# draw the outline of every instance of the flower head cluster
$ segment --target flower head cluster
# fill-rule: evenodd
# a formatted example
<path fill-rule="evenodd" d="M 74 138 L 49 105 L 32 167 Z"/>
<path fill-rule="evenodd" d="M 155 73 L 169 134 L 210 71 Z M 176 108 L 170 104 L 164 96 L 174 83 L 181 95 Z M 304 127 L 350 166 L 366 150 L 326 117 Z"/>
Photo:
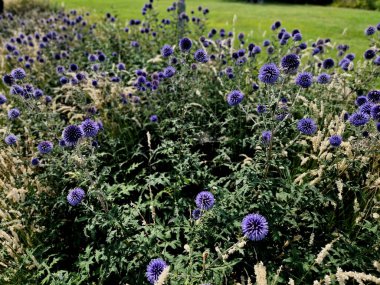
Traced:
<path fill-rule="evenodd" d="M 182 52 L 186 52 L 190 51 L 190 50 L 192 46 L 192 41 L 188 38 L 184 37 L 186 38 L 182 38 L 179 42 L 179 47 Z"/>
<path fill-rule="evenodd" d="M 75 188 L 69 191 L 69 193 L 67 196 L 67 200 L 70 205 L 75 206 L 76 206 L 81 203 L 85 196 L 85 193 L 83 189 L 78 187 Z"/>
<path fill-rule="evenodd" d="M 342 142 L 342 137 L 339 135 L 333 135 L 329 138 L 329 142 L 331 146 L 336 147 L 340 146 Z"/>
<path fill-rule="evenodd" d="M 164 57 L 168 57 L 172 55 L 173 53 L 173 48 L 169 45 L 165 44 L 161 49 L 161 55 Z"/>
<path fill-rule="evenodd" d="M 300 120 L 299 120 L 297 125 L 297 129 L 302 133 L 307 135 L 311 135 L 315 133 L 317 130 L 317 126 L 313 119 L 309 118 L 304 118 Z"/>
<path fill-rule="evenodd" d="M 198 49 L 194 54 L 194 59 L 199 62 L 201 63 L 205 63 L 208 62 L 209 58 L 207 53 L 206 51 L 202 49 Z"/>
<path fill-rule="evenodd" d="M 244 95 L 241 91 L 237 90 L 234 90 L 228 94 L 227 97 L 227 103 L 231 106 L 235 106 L 239 104 L 243 100 L 244 96 Z"/>
<path fill-rule="evenodd" d="M 215 203 L 215 199 L 212 193 L 208 191 L 203 191 L 199 193 L 198 193 L 195 199 L 196 206 L 200 209 L 203 210 L 209 210 L 213 207 Z"/>
<path fill-rule="evenodd" d="M 298 68 L 300 64 L 300 60 L 298 55 L 294 54 L 288 54 L 281 59 L 281 66 L 285 73 L 291 73 L 295 72 Z"/>
<path fill-rule="evenodd" d="M 155 259 L 151 260 L 147 267 L 146 272 L 146 276 L 148 280 L 151 284 L 155 284 L 158 281 L 159 277 L 164 270 L 168 265 L 167 264 L 163 259 L 159 258 L 157 259 Z"/>
<path fill-rule="evenodd" d="M 94 137 L 98 134 L 99 128 L 98 123 L 90 119 L 87 119 L 81 123 L 80 127 L 84 137 Z"/>
<path fill-rule="evenodd" d="M 49 141 L 43 141 L 39 143 L 37 147 L 38 151 L 42 154 L 46 154 L 50 153 L 53 149 L 53 143 Z"/>
<path fill-rule="evenodd" d="M 18 139 L 14 134 L 8 134 L 10 135 L 6 136 L 4 140 L 7 145 L 12 145 L 17 144 L 15 143 L 19 140 Z"/>
<path fill-rule="evenodd" d="M 62 138 L 66 146 L 75 146 L 78 142 L 84 135 L 82 128 L 79 127 L 75 125 L 70 125 L 63 130 L 62 134 Z"/>
<path fill-rule="evenodd" d="M 280 71 L 277 66 L 273 63 L 269 63 L 262 66 L 259 71 L 259 77 L 258 75 L 259 80 L 267 84 L 273 84 L 276 82 L 280 75 Z"/>
<path fill-rule="evenodd" d="M 296 84 L 303 88 L 307 88 L 311 86 L 313 82 L 313 77 L 311 73 L 307 72 L 301 72 L 303 73 L 299 73 L 296 78 L 295 81 Z"/>
<path fill-rule="evenodd" d="M 241 224 L 242 229 L 244 236 L 245 236 L 250 240 L 255 241 L 259 241 L 265 238 L 267 235 L 269 231 L 269 227 L 266 218 L 259 214 L 250 214 L 246 216 L 245 216 Z"/>
<path fill-rule="evenodd" d="M 355 112 L 357 113 L 353 113 L 348 119 L 351 124 L 355 126 L 360 126 L 364 125 L 368 123 L 370 119 L 370 116 L 367 114 L 363 112 Z"/>

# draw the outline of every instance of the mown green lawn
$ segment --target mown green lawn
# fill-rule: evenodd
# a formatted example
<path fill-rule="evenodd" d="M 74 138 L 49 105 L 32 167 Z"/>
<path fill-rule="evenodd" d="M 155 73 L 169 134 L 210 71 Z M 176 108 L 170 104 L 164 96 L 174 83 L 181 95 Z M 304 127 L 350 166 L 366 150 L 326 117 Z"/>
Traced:
<path fill-rule="evenodd" d="M 276 20 L 282 20 L 283 26 L 290 30 L 296 28 L 300 29 L 305 39 L 312 40 L 329 37 L 338 43 L 344 43 L 349 44 L 353 52 L 361 53 L 367 47 L 369 42 L 364 35 L 364 29 L 370 24 L 375 25 L 380 22 L 380 13 L 373 11 L 304 5 L 264 4 L 265 5 L 250 4 L 245 1 L 213 0 L 207 0 L 203 1 L 195 0 L 186 0 L 188 13 L 189 11 L 201 5 L 210 9 L 209 19 L 209 27 L 224 28 L 229 31 L 232 30 L 232 22 L 235 14 L 237 16 L 236 31 L 242 31 L 251 36 L 250 38 L 256 43 L 261 43 L 264 37 L 265 32 L 269 33 L 271 24 Z M 107 12 L 112 12 L 118 15 L 122 21 L 133 18 L 141 18 L 141 7 L 149 0 L 54 0 L 50 1 L 69 8 L 82 8 L 90 11 L 94 11 L 96 15 L 102 15 Z M 164 16 L 166 8 L 175 0 L 155 0 L 155 4 Z"/>

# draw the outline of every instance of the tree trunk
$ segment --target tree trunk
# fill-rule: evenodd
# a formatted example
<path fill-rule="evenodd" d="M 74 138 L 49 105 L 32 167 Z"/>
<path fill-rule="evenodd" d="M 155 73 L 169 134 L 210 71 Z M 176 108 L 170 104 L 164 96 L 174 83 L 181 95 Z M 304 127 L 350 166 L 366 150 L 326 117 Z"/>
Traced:
<path fill-rule="evenodd" d="M 184 32 L 185 26 L 185 21 L 181 16 L 182 13 L 185 13 L 186 8 L 185 4 L 185 0 L 179 0 L 178 3 L 178 18 L 179 16 L 177 30 L 178 37 L 180 40 L 183 36 L 185 31 Z"/>

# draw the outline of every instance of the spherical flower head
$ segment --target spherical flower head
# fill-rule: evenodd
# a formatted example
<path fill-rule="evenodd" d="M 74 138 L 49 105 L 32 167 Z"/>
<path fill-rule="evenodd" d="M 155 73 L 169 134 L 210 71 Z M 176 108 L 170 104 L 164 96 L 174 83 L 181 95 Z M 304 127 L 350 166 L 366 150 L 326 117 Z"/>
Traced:
<path fill-rule="evenodd" d="M 262 142 L 266 145 L 268 145 L 270 143 L 272 136 L 272 132 L 267 130 L 268 131 L 263 131 L 262 134 Z"/>
<path fill-rule="evenodd" d="M 166 67 L 164 70 L 164 74 L 165 78 L 169 78 L 174 76 L 176 72 L 176 69 L 174 67 L 170 66 Z"/>
<path fill-rule="evenodd" d="M 20 115 L 20 110 L 16 108 L 12 108 L 14 109 L 10 109 L 8 112 L 8 117 L 10 120 L 14 120 L 18 118 Z"/>
<path fill-rule="evenodd" d="M 2 94 L 0 94 L 0 105 L 2 105 L 7 102 L 7 98 Z"/>
<path fill-rule="evenodd" d="M 358 106 L 360 106 L 368 102 L 367 97 L 365 96 L 358 96 L 355 101 L 355 104 Z"/>
<path fill-rule="evenodd" d="M 313 119 L 309 118 L 302 118 L 302 119 L 298 121 L 297 128 L 300 132 L 307 135 L 311 135 L 315 133 L 317 130 L 317 126 Z"/>
<path fill-rule="evenodd" d="M 208 62 L 209 59 L 206 51 L 202 49 L 198 49 L 194 54 L 194 59 L 199 62 L 204 63 Z"/>
<path fill-rule="evenodd" d="M 365 51 L 364 56 L 365 59 L 369 60 L 375 57 L 376 56 L 376 52 L 372 49 L 369 49 Z"/>
<path fill-rule="evenodd" d="M 307 72 L 301 72 L 303 73 L 299 73 L 296 78 L 295 81 L 296 84 L 303 88 L 307 88 L 311 86 L 313 82 L 313 77 L 311 73 Z"/>
<path fill-rule="evenodd" d="M 370 113 L 372 118 L 377 121 L 380 121 L 380 105 L 375 105 L 373 106 L 372 107 Z"/>
<path fill-rule="evenodd" d="M 353 113 L 348 119 L 351 124 L 355 126 L 360 126 L 364 125 L 368 123 L 370 119 L 370 116 L 368 114 L 360 112 L 355 112 L 357 113 Z"/>
<path fill-rule="evenodd" d="M 53 143 L 49 141 L 43 141 L 39 143 L 37 147 L 38 151 L 42 154 L 46 154 L 50 153 L 53 149 Z"/>
<path fill-rule="evenodd" d="M 5 74 L 2 78 L 4 84 L 10 86 L 12 86 L 14 84 L 15 80 L 13 76 L 11 75 Z"/>
<path fill-rule="evenodd" d="M 33 93 L 34 98 L 38 99 L 38 98 L 42 97 L 44 93 L 43 92 L 43 91 L 39 89 L 35 89 Z"/>
<path fill-rule="evenodd" d="M 305 43 L 301 43 L 299 46 L 299 47 L 301 50 L 305 50 L 307 48 L 307 44 Z"/>
<path fill-rule="evenodd" d="M 286 73 L 290 73 L 295 72 L 298 68 L 300 64 L 300 61 L 298 55 L 294 54 L 287 54 L 289 55 L 285 55 L 281 60 L 281 67 L 284 71 Z"/>
<path fill-rule="evenodd" d="M 202 210 L 209 210 L 214 206 L 215 202 L 215 201 L 214 197 L 212 193 L 208 191 L 203 191 L 199 193 L 198 193 L 195 199 L 195 202 L 197 207 Z"/>
<path fill-rule="evenodd" d="M 329 138 L 329 142 L 331 146 L 336 147 L 340 146 L 342 142 L 342 137 L 339 135 L 333 135 Z"/>
<path fill-rule="evenodd" d="M 19 140 L 18 139 L 14 134 L 8 134 L 10 135 L 6 136 L 4 140 L 7 145 L 12 145 L 17 144 L 15 143 Z"/>
<path fill-rule="evenodd" d="M 235 106 L 239 104 L 243 100 L 244 96 L 244 95 L 241 91 L 237 90 L 234 90 L 228 94 L 227 97 L 227 103 L 231 106 Z"/>
<path fill-rule="evenodd" d="M 293 41 L 301 41 L 302 39 L 302 34 L 301 33 L 297 33 L 293 35 Z"/>
<path fill-rule="evenodd" d="M 373 61 L 373 64 L 379 66 L 380 66 L 380 56 L 376 57 Z"/>
<path fill-rule="evenodd" d="M 60 83 L 63 85 L 68 83 L 69 81 L 67 77 L 64 76 L 60 78 Z"/>
<path fill-rule="evenodd" d="M 146 276 L 148 280 L 151 284 L 155 284 L 158 281 L 159 277 L 166 267 L 168 266 L 164 260 L 160 258 L 156 259 L 151 260 L 147 267 L 146 272 Z"/>
<path fill-rule="evenodd" d="M 368 101 L 375 103 L 379 103 L 380 101 L 380 90 L 373 90 L 369 91 L 367 95 Z"/>
<path fill-rule="evenodd" d="M 72 63 L 71 65 L 70 63 L 69 69 L 70 71 L 75 72 L 78 70 L 78 66 L 76 64 Z"/>
<path fill-rule="evenodd" d="M 88 60 L 91 62 L 94 62 L 98 59 L 97 55 L 93 54 L 91 54 L 88 56 Z"/>
<path fill-rule="evenodd" d="M 198 220 L 202 215 L 202 213 L 201 209 L 197 208 L 193 210 L 192 213 L 192 217 L 194 220 Z"/>
<path fill-rule="evenodd" d="M 264 105 L 258 105 L 257 108 L 257 112 L 260 114 L 262 114 L 266 112 L 266 106 Z"/>
<path fill-rule="evenodd" d="M 184 37 L 186 38 L 182 38 L 179 42 L 179 47 L 182 52 L 186 52 L 190 51 L 190 50 L 192 46 L 192 41 L 188 38 Z"/>
<path fill-rule="evenodd" d="M 31 161 L 31 165 L 34 166 L 38 166 L 40 162 L 39 159 L 35 157 L 36 158 L 32 158 Z"/>
<path fill-rule="evenodd" d="M 327 59 L 325 59 L 322 64 L 322 67 L 325 69 L 330 69 L 334 67 L 335 63 L 333 59 L 329 58 Z"/>
<path fill-rule="evenodd" d="M 361 113 L 370 114 L 371 110 L 371 108 L 372 108 L 374 104 L 371 102 L 367 102 L 360 106 L 359 110 Z"/>
<path fill-rule="evenodd" d="M 346 55 L 345 58 L 351 61 L 353 61 L 355 58 L 355 54 L 351 53 L 350 53 Z"/>
<path fill-rule="evenodd" d="M 11 71 L 11 75 L 14 79 L 19 80 L 21 80 L 25 78 L 26 77 L 26 73 L 24 69 L 20 68 L 17 68 Z"/>
<path fill-rule="evenodd" d="M 376 128 L 379 133 L 380 131 L 380 122 L 377 122 L 376 124 Z"/>
<path fill-rule="evenodd" d="M 365 35 L 370 36 L 374 34 L 375 34 L 376 30 L 377 29 L 373 26 L 370 26 L 366 28 L 365 31 Z"/>
<path fill-rule="evenodd" d="M 259 214 L 250 214 L 246 216 L 245 216 L 241 224 L 242 230 L 245 237 L 252 241 L 259 241 L 264 239 L 267 235 L 269 231 L 269 227 L 266 218 Z"/>
<path fill-rule="evenodd" d="M 269 63 L 264 65 L 260 68 L 258 77 L 260 81 L 261 81 L 267 84 L 273 84 L 276 82 L 280 75 L 280 71 L 277 66 L 273 63 Z"/>
<path fill-rule="evenodd" d="M 320 74 L 317 78 L 317 82 L 320 84 L 328 84 L 330 82 L 331 78 L 331 76 L 330 75 L 326 73 L 324 73 Z"/>
<path fill-rule="evenodd" d="M 255 46 L 252 51 L 252 54 L 257 54 L 261 53 L 261 47 L 259 46 Z"/>
<path fill-rule="evenodd" d="M 97 134 L 99 130 L 97 122 L 94 121 L 90 119 L 87 119 L 81 123 L 80 127 L 83 133 L 83 136 L 86 137 L 95 137 Z"/>
<path fill-rule="evenodd" d="M 165 44 L 161 49 L 161 55 L 164 57 L 168 57 L 173 54 L 173 48 L 169 45 Z"/>
<path fill-rule="evenodd" d="M 83 189 L 78 187 L 75 188 L 69 191 L 69 195 L 68 193 L 67 198 L 68 203 L 72 206 L 76 206 L 80 203 L 81 203 L 85 196 L 85 193 Z"/>
<path fill-rule="evenodd" d="M 158 116 L 156 115 L 151 115 L 150 117 L 150 121 L 154 123 L 157 122 L 158 122 Z"/>
<path fill-rule="evenodd" d="M 78 142 L 84 135 L 82 129 L 79 127 L 74 125 L 70 125 L 63 130 L 62 134 L 62 138 L 65 143 L 66 146 L 75 146 Z"/>

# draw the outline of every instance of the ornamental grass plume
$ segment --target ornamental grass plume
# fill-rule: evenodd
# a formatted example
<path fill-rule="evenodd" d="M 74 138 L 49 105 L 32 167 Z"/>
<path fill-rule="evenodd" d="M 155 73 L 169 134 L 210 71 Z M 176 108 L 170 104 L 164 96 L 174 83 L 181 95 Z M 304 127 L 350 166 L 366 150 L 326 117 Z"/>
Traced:
<path fill-rule="evenodd" d="M 333 243 L 337 241 L 340 238 L 336 238 L 330 243 L 326 244 L 326 245 L 318 254 L 315 260 L 316 265 L 317 264 L 321 264 L 326 256 L 327 256 L 332 247 Z"/>
<path fill-rule="evenodd" d="M 254 270 L 256 277 L 256 281 L 257 285 L 267 285 L 267 277 L 266 268 L 263 264 L 263 262 L 259 262 L 254 266 Z"/>

